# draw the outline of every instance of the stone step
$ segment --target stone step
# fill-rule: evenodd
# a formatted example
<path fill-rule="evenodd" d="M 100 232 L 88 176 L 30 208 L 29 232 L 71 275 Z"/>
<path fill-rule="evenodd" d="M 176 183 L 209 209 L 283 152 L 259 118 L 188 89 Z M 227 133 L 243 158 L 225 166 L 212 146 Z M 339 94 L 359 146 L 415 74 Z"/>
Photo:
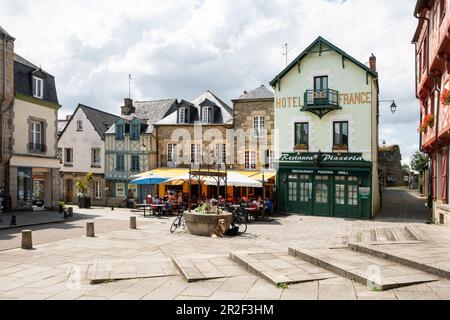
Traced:
<path fill-rule="evenodd" d="M 286 252 L 267 252 L 263 253 L 245 252 L 230 252 L 230 258 L 237 263 L 244 267 L 250 272 L 259 276 L 278 286 L 282 284 L 292 284 L 311 281 L 327 279 L 336 277 L 335 275 L 322 268 L 316 266 L 307 262 L 302 261 L 296 258 L 291 256 Z"/>
<path fill-rule="evenodd" d="M 422 232 L 413 226 L 407 226 L 405 227 L 384 227 L 368 229 L 354 232 L 349 236 L 348 241 L 350 243 L 369 243 L 373 244 L 380 243 L 412 243 L 426 240 Z"/>
<path fill-rule="evenodd" d="M 309 249 L 289 248 L 289 253 L 294 256 L 323 268 L 345 278 L 364 284 L 373 290 L 387 290 L 399 287 L 438 280 L 438 278 L 420 271 L 386 260 L 357 252 L 347 249 Z"/>
<path fill-rule="evenodd" d="M 450 258 L 446 258 L 436 254 L 436 261 L 429 258 L 419 256 L 415 258 L 407 252 L 407 248 L 396 246 L 392 246 L 376 245 L 356 243 L 348 243 L 348 248 L 354 251 L 370 255 L 374 257 L 381 258 L 411 268 L 431 274 L 443 278 L 450 279 Z M 425 248 L 424 253 L 428 252 Z M 433 250 L 431 246 L 429 250 Z"/>
<path fill-rule="evenodd" d="M 171 261 L 187 282 L 192 282 L 223 278 L 239 275 L 244 271 L 236 270 L 237 267 L 233 261 L 226 256 L 206 255 L 208 256 L 172 256 Z"/>

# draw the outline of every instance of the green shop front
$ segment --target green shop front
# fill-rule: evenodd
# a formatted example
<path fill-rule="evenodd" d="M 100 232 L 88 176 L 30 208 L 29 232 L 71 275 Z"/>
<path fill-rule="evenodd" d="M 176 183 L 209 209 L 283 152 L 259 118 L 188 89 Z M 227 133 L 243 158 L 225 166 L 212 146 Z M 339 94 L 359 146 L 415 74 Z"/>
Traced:
<path fill-rule="evenodd" d="M 371 215 L 371 187 L 372 183 L 371 172 L 372 165 L 370 161 L 364 160 L 361 153 L 283 153 L 278 161 L 277 182 L 277 198 L 278 208 L 281 213 L 294 213 L 318 216 L 327 216 L 369 219 Z"/>

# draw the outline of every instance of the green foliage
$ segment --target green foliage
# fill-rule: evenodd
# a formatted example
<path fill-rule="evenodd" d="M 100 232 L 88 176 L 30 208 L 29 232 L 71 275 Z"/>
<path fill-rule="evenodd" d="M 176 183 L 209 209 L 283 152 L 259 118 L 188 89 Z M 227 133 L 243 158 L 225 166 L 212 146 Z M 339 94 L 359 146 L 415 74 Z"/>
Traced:
<path fill-rule="evenodd" d="M 64 201 L 60 201 L 59 200 L 58 205 L 61 207 L 65 206 L 66 203 Z"/>
<path fill-rule="evenodd" d="M 88 191 L 88 187 L 94 182 L 94 177 L 92 173 L 90 172 L 83 178 L 78 178 L 76 182 L 76 187 L 78 188 L 79 192 L 78 196 L 81 197 L 87 196 Z"/>
<path fill-rule="evenodd" d="M 211 204 L 207 203 L 204 204 L 198 207 L 194 210 L 195 213 L 204 214 L 220 214 L 222 210 L 217 207 L 212 207 Z"/>
<path fill-rule="evenodd" d="M 286 283 L 278 283 L 277 286 L 277 288 L 284 289 L 288 289 L 288 284 Z"/>
<path fill-rule="evenodd" d="M 411 168 L 416 171 L 423 172 L 428 166 L 429 158 L 426 154 L 419 151 L 417 151 L 412 155 L 411 162 Z"/>

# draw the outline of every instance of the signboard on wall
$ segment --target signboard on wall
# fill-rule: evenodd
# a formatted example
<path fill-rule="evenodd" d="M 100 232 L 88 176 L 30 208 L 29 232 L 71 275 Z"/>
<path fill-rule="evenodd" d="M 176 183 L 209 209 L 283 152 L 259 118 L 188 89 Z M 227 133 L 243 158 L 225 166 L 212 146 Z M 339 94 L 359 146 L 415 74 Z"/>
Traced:
<path fill-rule="evenodd" d="M 345 162 L 350 163 L 362 163 L 368 162 L 362 158 L 362 153 L 321 153 L 321 160 L 320 162 L 324 164 L 329 163 L 329 164 L 336 163 L 341 163 Z M 320 155 L 317 153 L 283 153 L 279 159 L 279 162 L 293 163 L 300 162 L 315 162 L 315 156 Z"/>

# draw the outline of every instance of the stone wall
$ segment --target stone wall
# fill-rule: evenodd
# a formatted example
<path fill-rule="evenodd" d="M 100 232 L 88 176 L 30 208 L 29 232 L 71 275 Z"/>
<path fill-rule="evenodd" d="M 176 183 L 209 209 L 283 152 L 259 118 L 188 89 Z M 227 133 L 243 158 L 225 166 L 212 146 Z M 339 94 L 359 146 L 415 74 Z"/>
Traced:
<path fill-rule="evenodd" d="M 235 156 L 234 161 L 235 169 L 242 170 L 244 169 L 244 154 L 246 150 L 257 151 L 257 157 L 256 170 L 260 170 L 264 166 L 265 154 L 266 150 L 273 150 L 272 139 L 274 124 L 274 99 L 259 99 L 257 100 L 237 100 L 233 101 L 234 113 L 234 130 L 237 132 L 243 132 L 247 139 L 243 144 L 235 142 L 233 147 Z M 267 133 L 264 138 L 258 140 L 253 138 L 253 120 L 255 116 L 265 116 L 265 128 Z"/>
<path fill-rule="evenodd" d="M 6 92 L 4 92 L 4 71 L 3 67 L 4 49 L 3 37 L 1 34 L 0 37 L 0 104 L 2 116 L 0 120 L 1 122 L 1 138 L 0 169 L 0 186 L 3 187 L 9 188 L 8 181 L 7 162 L 11 155 L 11 139 L 12 121 L 11 123 L 12 115 L 12 106 L 14 102 L 14 41 L 11 39 L 7 40 L 6 49 Z"/>
<path fill-rule="evenodd" d="M 384 182 L 384 186 L 401 186 L 405 185 L 404 178 L 404 173 L 402 172 L 401 161 L 401 156 L 400 149 L 398 145 L 390 145 L 392 146 L 379 147 L 378 157 L 379 155 L 378 163 L 379 167 L 380 177 Z"/>
<path fill-rule="evenodd" d="M 442 203 L 443 202 L 435 202 L 435 207 L 433 221 L 436 224 L 440 224 L 448 226 L 450 226 L 450 205 Z"/>

